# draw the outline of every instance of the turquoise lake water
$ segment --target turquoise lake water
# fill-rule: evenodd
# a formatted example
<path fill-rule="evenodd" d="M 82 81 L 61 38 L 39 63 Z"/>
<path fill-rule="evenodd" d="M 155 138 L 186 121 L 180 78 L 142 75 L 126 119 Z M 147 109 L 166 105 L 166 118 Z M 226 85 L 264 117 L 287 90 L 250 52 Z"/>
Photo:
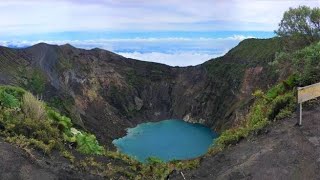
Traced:
<path fill-rule="evenodd" d="M 181 120 L 165 120 L 154 123 L 143 123 L 134 128 L 129 128 L 127 131 L 127 135 L 121 138 L 114 140 L 113 143 L 118 149 L 120 151 L 135 158 L 143 163 L 148 157 L 157 157 L 164 161 L 191 159 L 205 154 L 215 138 L 217 137 L 217 134 L 211 130 L 211 129 L 199 124 L 188 123 Z"/>

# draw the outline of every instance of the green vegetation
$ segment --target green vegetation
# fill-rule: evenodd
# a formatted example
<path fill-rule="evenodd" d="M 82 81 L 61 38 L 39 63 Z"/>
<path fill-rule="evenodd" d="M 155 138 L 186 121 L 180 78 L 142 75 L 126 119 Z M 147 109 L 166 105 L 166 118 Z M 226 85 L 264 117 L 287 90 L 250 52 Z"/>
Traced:
<path fill-rule="evenodd" d="M 223 149 L 229 145 L 236 143 L 240 140 L 247 137 L 251 134 L 258 132 L 271 122 L 275 120 L 279 120 L 290 116 L 295 111 L 296 105 L 296 88 L 299 86 L 304 86 L 319 82 L 320 78 L 320 42 L 294 52 L 280 53 L 272 63 L 269 63 L 276 69 L 279 74 L 283 74 L 285 70 L 286 79 L 272 87 L 264 93 L 263 91 L 259 90 L 254 93 L 255 101 L 251 108 L 249 113 L 245 119 L 238 125 L 224 132 L 215 140 L 214 145 L 210 150 L 211 154 Z"/>
<path fill-rule="evenodd" d="M 207 72 L 212 79 L 216 81 L 224 81 L 221 83 L 228 84 L 233 84 L 233 87 L 231 88 L 238 89 L 239 89 L 241 84 L 241 79 L 242 81 L 245 70 L 245 66 L 234 63 L 225 63 L 218 60 L 214 60 L 216 61 L 212 62 L 206 66 L 206 68 Z"/>
<path fill-rule="evenodd" d="M 285 13 L 276 33 L 283 38 L 280 40 L 284 40 L 287 49 L 277 54 L 275 58 L 269 55 L 280 50 L 279 39 L 274 38 L 272 43 L 266 44 L 248 40 L 240 43 L 245 46 L 239 46 L 231 50 L 227 55 L 235 59 L 241 60 L 244 58 L 250 60 L 249 66 L 254 64 L 255 60 L 265 59 L 267 64 L 266 68 L 273 69 L 274 75 L 286 80 L 284 80 L 269 89 L 265 93 L 259 89 L 253 94 L 255 101 L 251 107 L 247 117 L 240 123 L 230 129 L 225 131 L 215 140 L 214 144 L 208 153 L 215 153 L 220 151 L 229 145 L 236 143 L 240 140 L 258 132 L 273 121 L 282 119 L 291 115 L 294 111 L 296 107 L 296 88 L 299 86 L 304 86 L 319 82 L 320 78 L 320 42 L 316 42 L 320 39 L 320 8 L 310 8 L 305 6 L 301 6 L 295 9 L 291 8 Z M 249 52 L 253 49 L 260 51 L 258 52 Z M 258 46 L 258 48 L 248 48 L 251 46 Z M 292 43 L 295 47 L 291 46 Z M 269 59 L 275 59 L 272 61 Z"/>
<path fill-rule="evenodd" d="M 64 151 L 64 143 L 76 143 L 77 149 L 79 152 L 87 154 L 102 154 L 103 147 L 99 145 L 94 136 L 83 131 L 76 130 L 73 126 L 70 119 L 61 115 L 50 108 L 43 102 L 34 97 L 31 93 L 27 92 L 22 89 L 8 86 L 0 86 L 0 127 L 2 127 L 2 131 L 0 131 L 0 135 L 6 137 L 9 142 L 15 142 L 24 146 L 29 146 L 37 148 L 47 154 L 51 152 L 54 149 Z M 77 134 L 73 132 L 79 132 Z"/>
<path fill-rule="evenodd" d="M 226 55 L 226 57 L 238 64 L 234 66 L 239 66 L 239 62 L 240 62 L 244 65 L 251 67 L 254 67 L 258 65 L 264 65 L 273 60 L 274 60 L 274 54 L 282 50 L 282 47 L 281 42 L 279 38 L 274 38 L 270 39 L 247 39 L 240 42 L 239 45 L 229 51 Z"/>
<path fill-rule="evenodd" d="M 284 13 L 283 18 L 280 23 L 279 28 L 276 32 L 279 36 L 286 37 L 291 37 L 296 38 L 295 41 L 298 38 L 302 38 L 305 42 L 311 43 L 316 41 L 320 39 L 320 8 L 316 7 L 312 9 L 312 8 L 305 6 L 300 6 L 297 8 L 291 8 L 287 11 Z"/>
<path fill-rule="evenodd" d="M 46 81 L 46 79 L 43 73 L 39 70 L 34 70 L 32 73 L 30 79 L 29 77 L 26 86 L 27 89 L 37 94 L 42 94 L 44 92 Z"/>
<path fill-rule="evenodd" d="M 63 143 L 62 142 L 60 137 L 59 130 L 55 126 L 46 116 L 44 103 L 43 103 L 35 98 L 29 93 L 21 89 L 7 86 L 1 86 L 0 91 L 4 92 L 10 95 L 11 102 L 16 102 L 14 108 L 6 105 L 6 98 L 0 99 L 1 103 L 0 110 L 0 126 L 3 127 L 3 131 L 1 131 L 1 135 L 4 135 L 10 142 L 15 141 L 24 144 L 32 145 L 36 148 L 41 150 L 45 153 L 49 153 L 53 148 L 61 149 Z"/>
<path fill-rule="evenodd" d="M 270 122 L 288 117 L 294 112 L 296 105 L 296 100 L 295 95 L 294 84 L 285 88 L 286 81 L 284 81 L 275 86 L 265 93 L 261 90 L 257 90 L 254 94 L 255 102 L 250 109 L 250 111 L 245 119 L 241 123 L 234 127 L 223 132 L 214 142 L 214 144 L 209 151 L 209 153 L 214 153 L 223 149 L 229 145 L 237 143 L 240 139 L 247 138 L 251 134 L 257 133 L 267 125 L 271 123 Z"/>
<path fill-rule="evenodd" d="M 20 106 L 20 104 L 19 100 L 12 95 L 3 90 L 1 90 L 0 93 L 0 98 L 1 106 L 3 106 L 7 108 L 15 108 Z"/>
<path fill-rule="evenodd" d="M 51 108 L 28 92 L 20 88 L 8 86 L 0 86 L 0 136 L 4 137 L 8 142 L 13 143 L 29 152 L 29 148 L 33 148 L 49 156 L 54 151 L 60 151 L 61 156 L 67 158 L 79 168 L 90 171 L 92 174 L 96 174 L 108 177 L 111 177 L 117 174 L 132 179 L 164 179 L 174 170 L 179 170 L 195 168 L 199 165 L 199 160 L 181 161 L 174 161 L 165 163 L 155 157 L 150 157 L 146 163 L 141 163 L 128 156 L 121 153 L 107 150 L 100 145 L 95 136 L 87 132 L 74 128 L 71 119 L 62 115 Z M 121 165 L 112 164 L 110 163 L 105 164 L 96 159 L 91 155 L 97 155 L 117 160 Z M 71 151 L 67 147 L 76 145 L 76 150 L 87 157 L 85 160 L 77 160 Z"/>
<path fill-rule="evenodd" d="M 73 106 L 74 104 L 74 99 L 69 95 L 64 94 L 60 96 L 55 96 L 51 97 L 49 101 L 48 100 L 48 105 L 51 107 L 61 110 L 66 110 Z"/>
<path fill-rule="evenodd" d="M 300 86 L 304 86 L 312 84 L 318 82 L 320 78 L 320 60 L 319 62 L 320 56 L 320 42 L 319 42 L 315 44 L 298 51 L 295 53 L 293 53 L 292 60 L 291 58 L 293 65 L 293 72 L 297 74 L 298 78 L 298 83 Z M 281 60 L 278 61 L 281 63 Z"/>
<path fill-rule="evenodd" d="M 60 57 L 58 63 L 57 62 L 57 67 L 59 72 L 63 72 L 72 68 L 73 66 L 72 62 L 70 60 L 63 57 Z"/>
<path fill-rule="evenodd" d="M 100 146 L 95 136 L 86 132 L 82 131 L 80 131 L 72 127 L 73 125 L 70 118 L 63 116 L 56 112 L 50 109 L 48 111 L 48 116 L 57 123 L 57 124 L 59 128 L 62 132 L 64 140 L 70 143 L 76 143 L 77 145 L 77 150 L 82 153 L 85 154 L 92 154 L 101 155 L 105 149 L 101 146 Z"/>
<path fill-rule="evenodd" d="M 30 118 L 36 121 L 42 121 L 40 120 L 46 119 L 47 113 L 45 109 L 45 106 L 43 102 L 34 97 L 31 93 L 27 92 L 23 95 L 21 107 L 23 113 Z"/>
<path fill-rule="evenodd" d="M 99 145 L 98 141 L 97 141 L 95 136 L 87 133 L 79 133 L 76 135 L 77 149 L 78 151 L 84 154 L 95 154 L 99 155 L 103 154 L 104 149 L 103 147 Z"/>

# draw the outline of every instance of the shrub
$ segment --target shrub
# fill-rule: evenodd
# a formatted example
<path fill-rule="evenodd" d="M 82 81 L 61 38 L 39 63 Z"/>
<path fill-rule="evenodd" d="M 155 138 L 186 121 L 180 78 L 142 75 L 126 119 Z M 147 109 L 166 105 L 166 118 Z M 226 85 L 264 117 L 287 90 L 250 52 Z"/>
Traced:
<path fill-rule="evenodd" d="M 20 104 L 19 100 L 12 95 L 8 93 L 4 90 L 0 90 L 0 105 L 8 108 L 16 108 L 20 106 Z"/>
<path fill-rule="evenodd" d="M 273 99 L 277 97 L 279 95 L 283 94 L 285 91 L 286 90 L 284 84 L 282 83 L 279 84 L 270 89 L 266 94 L 266 95 L 269 99 Z"/>
<path fill-rule="evenodd" d="M 296 106 L 296 99 L 293 92 L 290 92 L 283 95 L 275 97 L 271 102 L 270 109 L 268 116 L 268 117 L 270 120 L 279 119 L 286 117 L 288 115 L 289 115 L 295 110 Z"/>
<path fill-rule="evenodd" d="M 23 95 L 22 103 L 21 107 L 26 116 L 32 119 L 37 121 L 46 119 L 46 112 L 45 108 L 44 103 L 39 100 L 32 95 L 32 94 L 28 92 Z"/>
<path fill-rule="evenodd" d="M 64 116 L 53 110 L 48 108 L 47 113 L 48 113 L 48 117 L 58 123 L 61 128 L 64 132 L 68 132 L 72 126 L 72 124 L 71 119 L 65 116 Z"/>
<path fill-rule="evenodd" d="M 87 133 L 82 133 L 77 135 L 76 136 L 77 150 L 82 153 L 85 154 L 91 154 L 102 155 L 104 151 L 104 149 L 103 147 L 99 145 L 98 141 L 97 141 L 95 136 Z"/>
<path fill-rule="evenodd" d="M 62 148 L 62 142 L 61 137 L 59 131 L 56 127 L 51 121 L 47 119 L 46 112 L 44 107 L 44 103 L 36 99 L 32 94 L 21 89 L 8 86 L 0 86 L 0 90 L 5 100 L 0 102 L 6 102 L 0 104 L 0 124 L 3 128 L 3 132 L 1 134 L 6 136 L 9 140 L 14 141 L 18 143 L 22 143 L 22 141 L 28 142 L 27 145 L 35 147 L 48 154 L 53 148 Z M 18 103 L 22 108 L 15 108 L 18 107 Z"/>
<path fill-rule="evenodd" d="M 18 87 L 10 86 L 0 86 L 0 91 L 5 91 L 7 93 L 12 95 L 16 98 L 20 100 L 25 92 L 27 92 L 23 89 Z"/>
<path fill-rule="evenodd" d="M 40 94 L 44 92 L 45 88 L 46 79 L 43 73 L 39 70 L 36 70 L 32 72 L 31 77 L 28 81 L 27 86 L 28 89 L 37 94 Z"/>

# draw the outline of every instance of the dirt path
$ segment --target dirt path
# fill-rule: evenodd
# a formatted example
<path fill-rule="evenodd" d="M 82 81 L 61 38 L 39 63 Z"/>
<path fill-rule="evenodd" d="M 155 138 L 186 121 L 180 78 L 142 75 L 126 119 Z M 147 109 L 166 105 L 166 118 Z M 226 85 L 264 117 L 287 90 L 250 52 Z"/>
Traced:
<path fill-rule="evenodd" d="M 294 126 L 296 119 L 295 117 L 277 122 L 267 129 L 268 133 L 261 135 L 250 140 L 241 141 L 238 145 L 233 146 L 218 154 L 202 160 L 201 165 L 198 169 L 183 173 L 186 179 L 239 179 L 286 179 L 290 180 L 295 179 L 304 179 L 309 180 L 316 179 L 320 179 L 320 106 L 311 111 L 304 111 L 303 127 Z M 179 173 L 175 173 L 170 179 L 183 179 Z"/>

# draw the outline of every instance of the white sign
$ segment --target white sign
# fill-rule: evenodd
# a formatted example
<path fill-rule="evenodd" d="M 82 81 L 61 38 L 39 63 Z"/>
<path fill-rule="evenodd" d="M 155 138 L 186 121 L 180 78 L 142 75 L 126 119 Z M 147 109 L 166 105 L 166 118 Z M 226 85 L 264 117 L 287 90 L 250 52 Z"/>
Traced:
<path fill-rule="evenodd" d="M 298 103 L 302 103 L 309 100 L 319 97 L 320 97 L 320 83 L 317 83 L 312 85 L 304 87 L 299 87 L 298 90 Z"/>
<path fill-rule="evenodd" d="M 300 125 L 302 125 L 302 103 L 309 100 L 314 99 L 318 97 L 320 97 L 320 83 L 317 83 L 312 85 L 303 87 L 298 87 L 298 102 L 300 107 L 299 124 Z"/>

